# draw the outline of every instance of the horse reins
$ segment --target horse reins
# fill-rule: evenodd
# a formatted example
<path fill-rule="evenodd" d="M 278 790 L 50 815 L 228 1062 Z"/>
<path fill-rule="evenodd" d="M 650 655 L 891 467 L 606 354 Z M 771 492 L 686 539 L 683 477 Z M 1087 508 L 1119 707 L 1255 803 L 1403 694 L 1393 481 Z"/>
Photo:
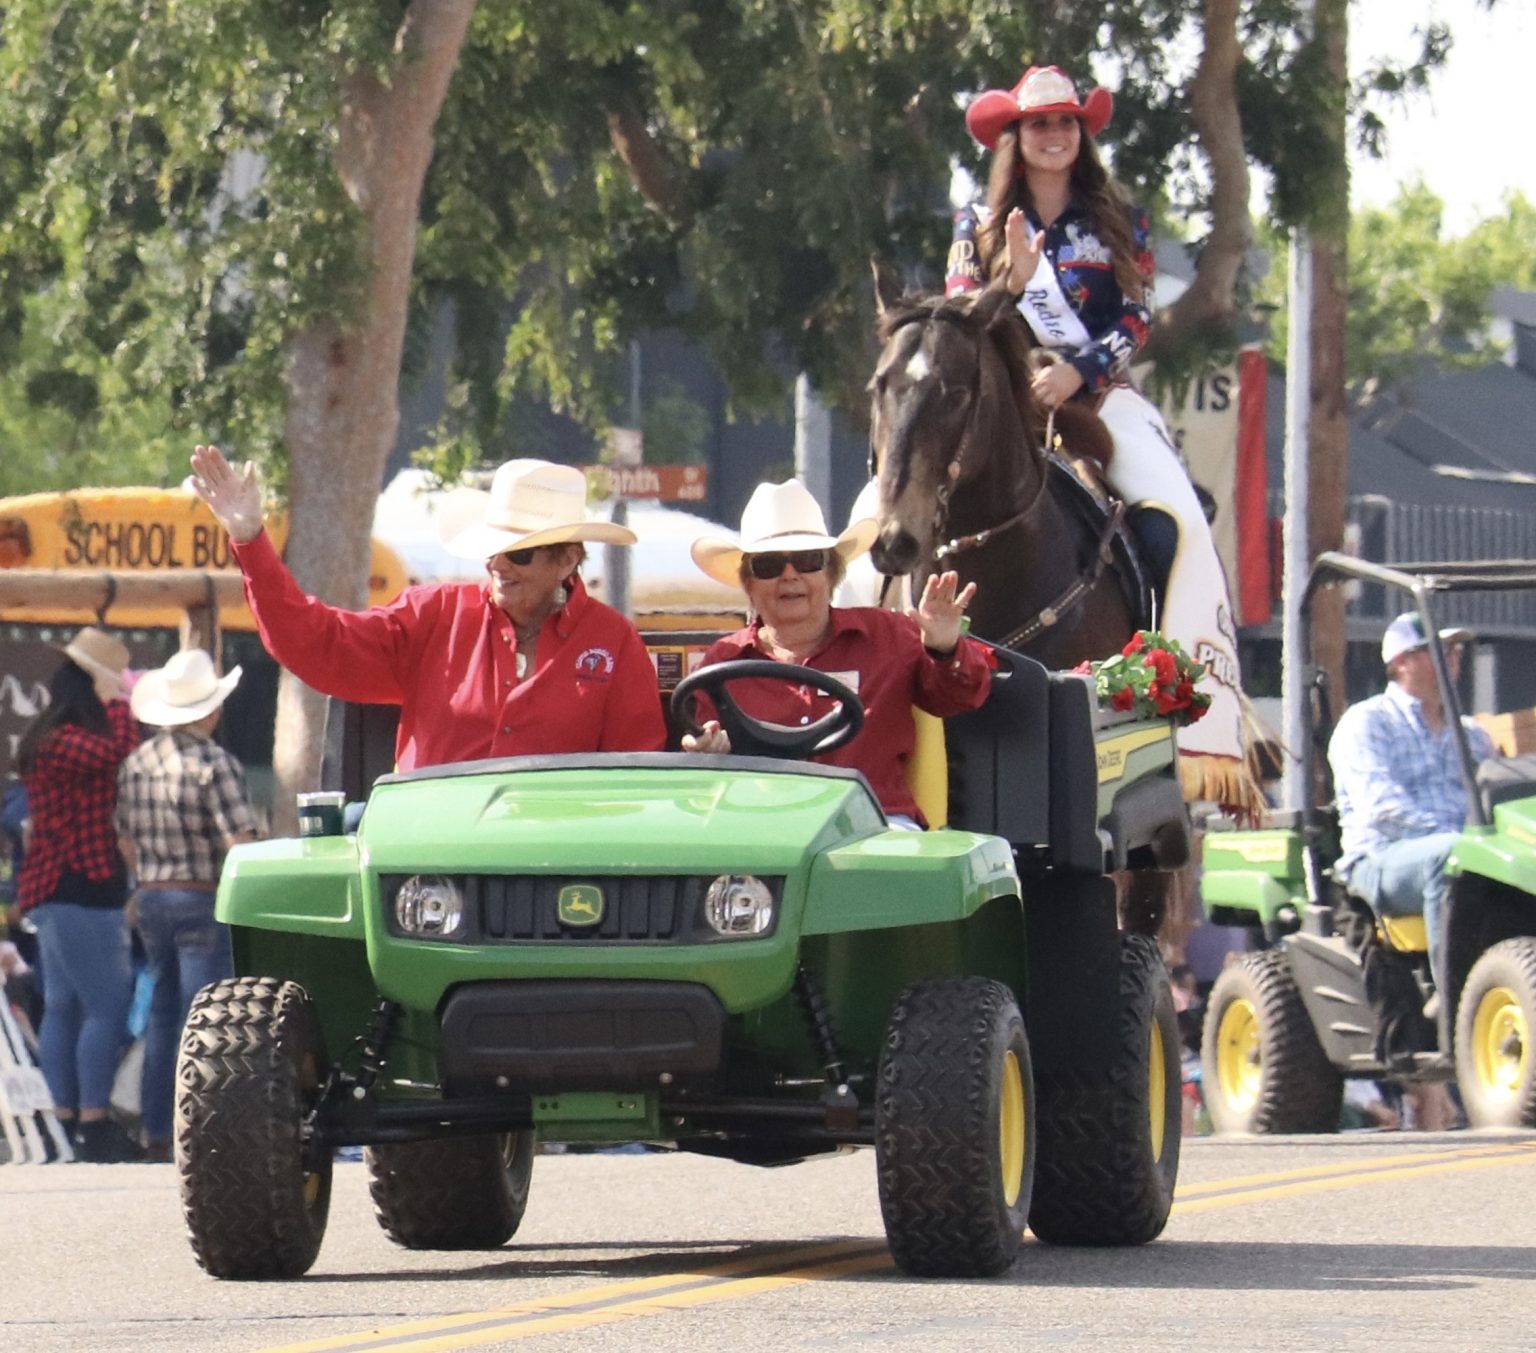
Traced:
<path fill-rule="evenodd" d="M 1023 523 L 1038 504 L 1048 485 L 1048 474 L 1042 474 L 1040 486 L 1027 504 L 1018 512 L 1001 522 L 974 533 L 952 539 L 935 549 L 935 558 L 939 561 L 966 551 L 984 546 L 992 537 Z M 945 481 L 940 484 L 935 493 L 936 505 L 934 527 L 935 537 L 942 537 L 947 521 L 951 484 L 958 475 L 958 470 L 966 448 L 963 441 L 952 461 Z M 1048 450 L 1054 438 L 1054 408 L 1048 416 L 1045 432 L 1045 445 Z"/>
<path fill-rule="evenodd" d="M 1006 649 L 1022 646 L 1061 620 L 1095 587 L 1113 558 L 1112 542 L 1123 522 L 1125 506 L 1122 500 L 1111 497 L 1106 522 L 1099 535 L 1090 563 L 1072 582 L 1025 623 L 997 642 Z M 985 546 L 992 538 L 1024 522 L 1031 514 L 1048 488 L 1050 472 L 1047 464 L 1038 490 L 1021 510 L 1003 521 L 975 533 L 951 539 L 935 551 L 935 560 L 942 561 L 958 554 Z M 954 477 L 952 472 L 936 491 L 935 534 L 941 536 L 947 521 L 950 486 Z M 1055 440 L 1055 408 L 1048 414 L 1044 442 L 1048 453 Z M 966 446 L 963 442 L 951 464 L 951 472 L 960 464 Z"/>

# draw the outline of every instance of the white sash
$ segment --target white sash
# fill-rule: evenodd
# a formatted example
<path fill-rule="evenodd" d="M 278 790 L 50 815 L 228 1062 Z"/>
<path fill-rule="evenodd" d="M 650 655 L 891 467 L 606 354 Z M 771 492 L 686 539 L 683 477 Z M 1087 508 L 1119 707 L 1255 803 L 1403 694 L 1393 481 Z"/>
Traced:
<path fill-rule="evenodd" d="M 1018 300 L 1017 307 L 1041 343 L 1049 348 L 1078 350 L 1091 343 L 1091 337 L 1064 296 L 1056 273 L 1047 256 L 1042 252 L 1035 271 Z"/>

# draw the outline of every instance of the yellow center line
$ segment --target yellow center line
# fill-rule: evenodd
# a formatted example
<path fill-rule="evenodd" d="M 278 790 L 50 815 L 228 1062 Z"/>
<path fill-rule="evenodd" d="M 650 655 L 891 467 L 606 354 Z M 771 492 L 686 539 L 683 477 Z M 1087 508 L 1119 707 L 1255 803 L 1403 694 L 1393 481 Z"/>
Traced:
<path fill-rule="evenodd" d="M 1536 1143 L 1519 1141 L 1505 1143 L 1457 1148 L 1441 1152 L 1408 1152 L 1344 1166 L 1333 1163 L 1236 1177 L 1207 1183 L 1180 1185 L 1177 1191 L 1181 1201 L 1198 1196 L 1308 1178 L 1363 1175 L 1400 1166 L 1496 1155 L 1503 1156 L 1523 1152 L 1536 1152 Z"/>
<path fill-rule="evenodd" d="M 742 1284 L 786 1285 L 839 1274 L 844 1264 L 871 1266 L 891 1263 L 883 1240 L 863 1239 L 753 1255 L 695 1271 L 675 1272 L 622 1283 L 609 1283 L 489 1310 L 438 1316 L 378 1329 L 265 1348 L 259 1353 L 313 1353 L 383 1347 L 393 1350 L 455 1349 L 487 1341 L 470 1329 L 446 1342 L 410 1341 L 413 1335 L 445 1334 L 452 1329 L 498 1321 L 496 1338 L 509 1338 L 504 1326 L 547 1316 L 558 1323 L 537 1320 L 541 1330 L 567 1327 L 557 1322 L 604 1323 L 608 1309 L 623 1309 L 626 1318 L 641 1314 L 656 1314 L 676 1306 L 742 1295 Z M 648 1293 L 660 1295 L 617 1305 L 620 1299 Z M 582 1306 L 600 1308 L 557 1315 L 551 1314 Z M 738 1273 L 747 1277 L 724 1283 Z M 787 1265 L 782 1272 L 763 1273 Z"/>
<path fill-rule="evenodd" d="M 709 1303 L 736 1300 L 809 1282 L 838 1279 L 894 1267 L 884 1241 L 868 1238 L 755 1254 L 690 1271 L 595 1286 L 484 1311 L 458 1313 L 264 1349 L 259 1353 L 440 1353 L 675 1312 Z M 1536 1164 L 1536 1142 L 1514 1142 L 1430 1152 L 1407 1152 L 1346 1165 L 1329 1164 L 1240 1176 L 1181 1187 L 1172 1211 L 1177 1216 L 1362 1186 L 1381 1181 L 1460 1173 L 1507 1166 Z"/>
<path fill-rule="evenodd" d="M 1172 1211 L 1175 1217 L 1277 1198 L 1301 1196 L 1361 1186 L 1383 1180 L 1393 1180 L 1468 1172 L 1517 1164 L 1536 1164 L 1536 1156 L 1528 1147 L 1491 1156 L 1470 1150 L 1462 1159 L 1429 1158 L 1432 1162 L 1394 1168 L 1334 1172 L 1331 1176 L 1308 1178 L 1214 1196 L 1176 1201 Z"/>

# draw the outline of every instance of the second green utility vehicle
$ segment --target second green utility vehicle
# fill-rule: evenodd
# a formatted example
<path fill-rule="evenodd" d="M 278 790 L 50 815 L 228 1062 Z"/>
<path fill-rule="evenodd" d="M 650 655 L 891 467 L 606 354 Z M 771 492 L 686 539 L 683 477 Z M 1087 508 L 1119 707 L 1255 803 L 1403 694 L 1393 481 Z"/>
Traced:
<path fill-rule="evenodd" d="M 1300 813 L 1276 813 L 1262 830 L 1215 832 L 1205 837 L 1202 894 L 1212 921 L 1249 927 L 1256 947 L 1223 972 L 1210 994 L 1203 1036 L 1203 1090 L 1213 1124 L 1218 1132 L 1331 1132 L 1338 1128 L 1345 1079 L 1360 1078 L 1400 1083 L 1455 1079 L 1470 1120 L 1475 1126 L 1536 1128 L 1536 756 L 1518 756 L 1475 763 L 1436 624 L 1445 594 L 1472 591 L 1508 592 L 1536 588 L 1536 561 L 1378 566 L 1342 554 L 1323 554 L 1314 566 L 1303 606 L 1304 622 L 1319 588 L 1345 580 L 1376 584 L 1411 600 L 1429 645 L 1468 792 L 1469 820 L 1446 866 L 1453 883 L 1445 925 L 1445 990 L 1433 995 L 1423 918 L 1378 916 L 1334 877 L 1339 835 L 1321 751 L 1331 723 L 1320 676 L 1313 671 L 1302 755 L 1302 784 L 1317 787 Z"/>

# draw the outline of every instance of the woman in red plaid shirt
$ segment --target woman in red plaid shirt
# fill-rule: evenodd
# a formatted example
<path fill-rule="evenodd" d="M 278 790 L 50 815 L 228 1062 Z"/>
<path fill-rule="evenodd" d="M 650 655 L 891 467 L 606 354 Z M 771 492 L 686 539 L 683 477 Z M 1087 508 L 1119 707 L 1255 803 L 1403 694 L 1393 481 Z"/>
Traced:
<path fill-rule="evenodd" d="M 111 1089 L 126 1033 L 132 985 L 128 931 L 123 920 L 128 881 L 113 822 L 119 765 L 139 741 L 139 727 L 123 697 L 121 675 L 129 660 L 125 646 L 104 632 L 88 627 L 65 647 L 66 660 L 49 683 L 50 705 L 30 725 L 19 743 L 17 761 L 29 799 L 32 831 L 18 886 L 18 904 L 37 924 L 45 989 L 45 1007 L 39 1042 L 41 1066 L 61 1122 L 74 1133 L 77 1157 L 86 1161 L 134 1159 L 139 1149 L 108 1115 Z"/>

